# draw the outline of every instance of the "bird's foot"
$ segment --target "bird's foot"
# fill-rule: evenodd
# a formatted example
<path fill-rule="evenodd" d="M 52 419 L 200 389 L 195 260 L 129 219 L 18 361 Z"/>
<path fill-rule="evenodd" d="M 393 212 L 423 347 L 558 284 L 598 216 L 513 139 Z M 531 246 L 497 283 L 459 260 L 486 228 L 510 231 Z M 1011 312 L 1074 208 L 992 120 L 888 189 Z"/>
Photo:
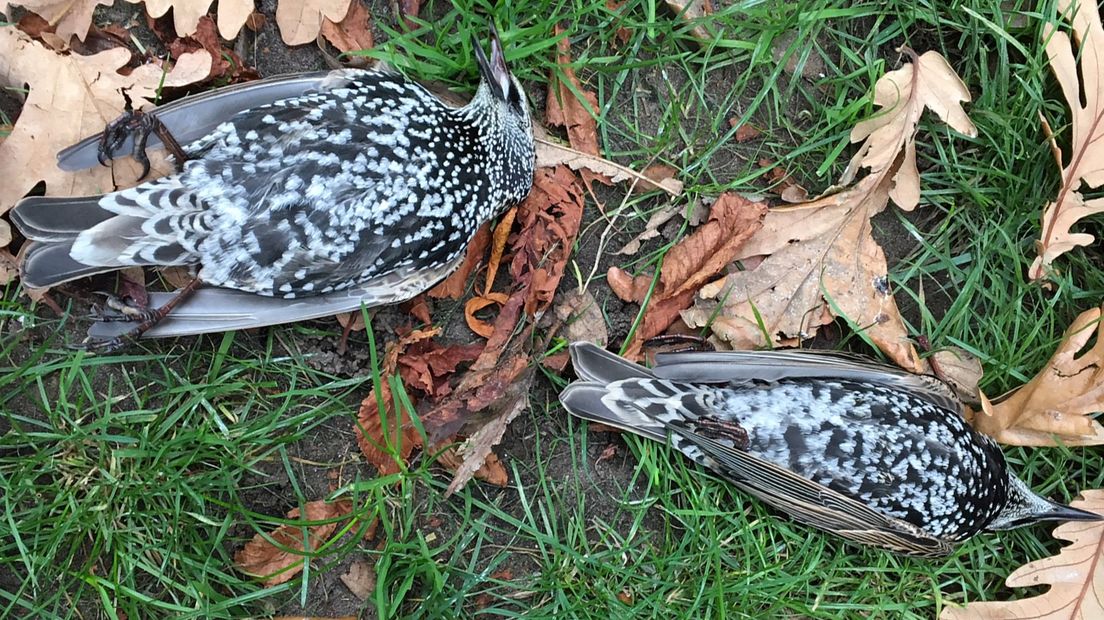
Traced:
<path fill-rule="evenodd" d="M 98 353 L 111 353 L 119 350 L 138 339 L 161 321 L 181 302 L 189 297 L 201 285 L 200 280 L 194 278 L 163 305 L 155 309 L 130 304 L 112 295 L 105 295 L 106 299 L 105 305 L 119 314 L 113 315 L 102 315 L 99 320 L 117 321 L 121 320 L 138 322 L 133 328 L 124 333 L 109 339 L 99 340 L 91 340 L 70 346 L 75 349 Z M 105 318 L 109 316 L 121 318 Z"/>
<path fill-rule="evenodd" d="M 123 114 L 106 125 L 99 141 L 97 157 L 101 165 L 107 166 L 129 137 L 133 136 L 132 156 L 143 168 L 138 180 L 145 178 L 150 170 L 150 162 L 145 150 L 150 133 L 156 133 L 173 156 L 178 170 L 187 158 L 181 147 L 163 123 L 153 114 L 134 109 L 130 97 L 123 91 L 125 102 Z"/>
<path fill-rule="evenodd" d="M 101 308 L 98 304 L 93 306 L 92 311 L 93 318 L 102 322 L 140 322 L 149 320 L 156 315 L 157 310 L 138 303 L 128 297 L 124 299 L 112 294 L 104 292 L 96 292 L 105 299 Z M 115 312 L 109 313 L 104 308 Z"/>

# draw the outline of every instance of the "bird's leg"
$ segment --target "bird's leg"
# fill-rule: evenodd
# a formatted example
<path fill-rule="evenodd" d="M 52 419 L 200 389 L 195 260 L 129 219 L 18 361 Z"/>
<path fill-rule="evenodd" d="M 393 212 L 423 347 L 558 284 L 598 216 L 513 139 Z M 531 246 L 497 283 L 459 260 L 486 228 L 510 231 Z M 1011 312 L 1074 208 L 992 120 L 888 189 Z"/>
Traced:
<path fill-rule="evenodd" d="M 125 103 L 123 115 L 107 124 L 100 138 L 97 157 L 101 165 L 108 165 L 115 153 L 123 144 L 128 136 L 134 136 L 134 145 L 131 155 L 142 165 L 142 172 L 138 179 L 146 178 L 150 169 L 150 163 L 145 151 L 149 133 L 156 133 L 172 156 L 177 170 L 181 169 L 187 157 L 182 148 L 165 125 L 153 114 L 134 109 L 130 97 L 123 91 Z"/>
<path fill-rule="evenodd" d="M 131 307 L 129 311 L 142 313 L 143 318 L 139 324 L 127 332 L 115 337 L 106 340 L 75 345 L 74 348 L 102 353 L 114 352 L 135 341 L 165 318 L 173 309 L 197 290 L 201 284 L 199 278 L 193 278 L 171 298 L 159 308 L 142 311 Z M 119 310 L 126 316 L 126 310 Z M 124 301 L 119 303 L 125 306 Z"/>

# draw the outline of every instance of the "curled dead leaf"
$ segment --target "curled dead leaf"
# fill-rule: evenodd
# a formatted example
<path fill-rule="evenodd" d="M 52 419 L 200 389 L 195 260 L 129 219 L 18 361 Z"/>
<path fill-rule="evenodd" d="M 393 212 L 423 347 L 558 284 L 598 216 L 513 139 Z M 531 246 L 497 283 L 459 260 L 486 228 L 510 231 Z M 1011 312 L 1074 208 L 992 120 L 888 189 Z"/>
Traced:
<path fill-rule="evenodd" d="M 464 259 L 459 268 L 444 280 L 428 291 L 429 296 L 435 298 L 442 298 L 459 299 L 465 292 L 468 278 L 477 267 L 485 254 L 491 239 L 490 223 L 484 223 L 477 231 L 468 246 Z"/>
<path fill-rule="evenodd" d="M 1060 444 L 1069 446 L 1104 445 L 1104 426 L 1092 416 L 1104 409 L 1104 324 L 1101 320 L 1101 308 L 1095 308 L 1079 315 L 1065 332 L 1062 342 L 1044 368 L 1029 382 L 995 405 L 983 403 L 984 415 L 975 415 L 973 422 L 975 428 L 1002 443 L 1013 445 L 1051 446 Z M 1084 350 L 1091 339 L 1095 341 L 1091 348 Z"/>

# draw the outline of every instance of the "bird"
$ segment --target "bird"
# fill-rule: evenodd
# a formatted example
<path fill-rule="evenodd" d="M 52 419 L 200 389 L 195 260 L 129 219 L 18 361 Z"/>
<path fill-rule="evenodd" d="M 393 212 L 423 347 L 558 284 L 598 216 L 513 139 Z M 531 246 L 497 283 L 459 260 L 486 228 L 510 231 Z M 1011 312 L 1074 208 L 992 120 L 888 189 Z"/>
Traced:
<path fill-rule="evenodd" d="M 180 303 L 184 326 L 160 332 L 160 336 L 255 327 L 410 299 L 444 278 L 459 265 L 469 242 L 479 226 L 525 198 L 534 182 L 535 150 L 527 97 L 518 79 L 508 69 L 499 36 L 491 25 L 489 59 L 476 40 L 472 40 L 481 79 L 473 99 L 463 107 L 452 107 L 394 69 L 343 69 L 274 78 L 184 98 L 139 117 L 135 112 L 108 126 L 107 130 L 59 153 L 59 167 L 77 169 L 104 162 L 130 147 L 143 166 L 145 145 L 163 143 L 176 154 L 177 172 L 98 197 L 26 197 L 12 211 L 12 222 L 30 242 L 24 251 L 20 277 L 27 287 L 49 287 L 81 277 L 131 266 L 189 266 L 197 277 L 154 311 L 111 306 L 146 326 L 132 338 L 152 329 Z M 119 336 L 99 341 L 108 351 L 123 344 Z"/>
<path fill-rule="evenodd" d="M 963 405 L 944 382 L 845 354 L 800 351 L 660 352 L 651 370 L 589 343 L 577 342 L 569 346 L 577 379 L 564 389 L 559 400 L 569 413 L 669 445 L 740 489 L 799 522 L 852 541 L 907 556 L 937 557 L 949 554 L 956 544 L 984 531 L 1006 530 L 1043 521 L 1097 521 L 1104 516 L 1045 499 L 1014 474 L 997 444 L 966 424 Z"/>

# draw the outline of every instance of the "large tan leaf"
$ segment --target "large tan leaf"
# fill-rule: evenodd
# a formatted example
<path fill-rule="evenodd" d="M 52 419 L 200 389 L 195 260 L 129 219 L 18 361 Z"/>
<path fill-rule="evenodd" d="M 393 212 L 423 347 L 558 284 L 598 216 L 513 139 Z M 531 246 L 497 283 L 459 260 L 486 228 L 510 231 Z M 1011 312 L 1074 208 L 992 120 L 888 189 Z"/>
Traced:
<path fill-rule="evenodd" d="M 15 6 L 21 6 L 45 19 L 50 25 L 56 28 L 55 32 L 64 42 L 68 42 L 74 35 L 83 42 L 90 28 L 93 12 L 98 5 L 112 5 L 115 0 L 0 0 L 0 13 L 11 16 L 10 7 Z"/>
<path fill-rule="evenodd" d="M 994 406 L 983 400 L 983 413 L 976 414 L 972 421 L 976 428 L 1003 443 L 1015 445 L 1051 446 L 1059 443 L 1071 446 L 1104 444 L 1104 426 L 1090 416 L 1104 410 L 1104 324 L 1101 320 L 1101 308 L 1095 308 L 1081 314 L 1066 331 L 1063 341 L 1043 370 L 1029 382 Z M 1095 342 L 1089 350 L 1083 351 L 1094 334 Z"/>
<path fill-rule="evenodd" d="M 113 168 L 100 167 L 78 172 L 64 172 L 56 166 L 56 155 L 59 150 L 99 131 L 124 110 L 124 98 L 119 89 L 125 89 L 138 107 L 148 107 L 163 79 L 166 87 L 183 86 L 206 78 L 211 68 L 211 57 L 205 50 L 183 55 L 166 75 L 161 67 L 152 64 L 142 65 L 125 76 L 116 71 L 130 61 L 131 53 L 123 48 L 114 48 L 92 56 L 59 55 L 12 27 L 0 28 L 0 84 L 20 88 L 28 84 L 29 92 L 21 114 L 10 136 L 0 146 L 0 213 L 7 211 L 40 181 L 46 181 L 46 195 L 63 196 L 101 193 L 115 190 L 114 178 L 126 183 L 137 179 L 139 166 L 128 159 L 116 161 Z M 0 222 L 0 237 L 5 237 L 6 225 Z M 155 170 L 167 171 L 164 163 L 159 167 L 155 164 Z"/>
<path fill-rule="evenodd" d="M 1036 243 L 1037 256 L 1029 270 L 1029 278 L 1036 279 L 1046 277 L 1051 270 L 1053 260 L 1076 247 L 1091 244 L 1095 239 L 1090 233 L 1072 233 L 1072 227 L 1083 218 L 1104 211 L 1104 200 L 1099 199 L 1086 201 L 1080 191 L 1082 184 L 1095 188 L 1104 184 L 1104 86 L 1102 80 L 1104 68 L 1099 55 L 1104 52 L 1104 28 L 1095 2 L 1080 2 L 1072 16 L 1073 40 L 1065 33 L 1047 25 L 1044 32 L 1050 65 L 1071 110 L 1072 131 L 1070 162 L 1062 171 L 1062 183 L 1057 198 L 1043 209 L 1040 239 Z M 1068 18 L 1075 3 L 1071 0 L 1059 0 L 1057 7 L 1058 13 Z M 1075 52 L 1082 62 L 1079 72 Z M 1057 145 L 1051 146 L 1060 153 Z"/>
<path fill-rule="evenodd" d="M 314 41 L 318 36 L 324 18 L 336 23 L 341 22 L 348 12 L 351 0 L 280 0 L 277 6 L 276 19 L 283 41 L 289 45 L 299 45 Z"/>
<path fill-rule="evenodd" d="M 144 3 L 148 14 L 156 18 L 164 16 L 171 8 L 173 12 L 173 21 L 176 34 L 181 37 L 191 36 L 196 32 L 200 18 L 208 13 L 214 0 L 126 0 L 132 4 Z M 254 9 L 253 0 L 218 0 L 217 22 L 220 35 L 227 40 L 234 39 Z"/>
<path fill-rule="evenodd" d="M 885 256 L 871 234 L 871 218 L 883 210 L 891 198 L 903 209 L 913 209 L 919 201 L 919 177 L 916 170 L 914 138 L 921 111 L 929 108 L 963 134 L 974 135 L 976 131 L 959 104 L 970 99 L 967 90 L 941 56 L 930 51 L 900 69 L 886 74 L 875 85 L 875 103 L 883 109 L 876 117 L 859 123 L 851 133 L 852 141 L 864 140 L 840 183 L 848 185 L 862 168 L 870 171 L 864 178 L 843 191 L 790 207 L 772 209 L 765 218 L 762 230 L 740 247 L 736 260 L 766 257 L 752 269 L 736 272 L 703 286 L 695 305 L 681 313 L 689 328 L 710 326 L 721 343 L 740 348 L 798 344 L 836 316 L 843 317 L 902 367 L 917 372 L 926 370 L 910 341 L 889 286 Z"/>
<path fill-rule="evenodd" d="M 1061 549 L 1058 555 L 1031 562 L 1014 571 L 1006 580 L 1006 586 L 1013 588 L 1035 587 L 1046 584 L 1051 588 L 1043 594 L 1025 599 L 1002 602 L 984 602 L 970 603 L 963 607 L 947 607 L 940 613 L 940 620 L 1098 620 L 1104 617 L 1104 522 L 1069 522 L 1061 525 L 1054 530 L 1053 537 L 1073 543 Z M 1071 503 L 1075 507 L 1104 514 L 1104 490 L 1090 490 L 1083 493 L 1084 499 Z"/>

